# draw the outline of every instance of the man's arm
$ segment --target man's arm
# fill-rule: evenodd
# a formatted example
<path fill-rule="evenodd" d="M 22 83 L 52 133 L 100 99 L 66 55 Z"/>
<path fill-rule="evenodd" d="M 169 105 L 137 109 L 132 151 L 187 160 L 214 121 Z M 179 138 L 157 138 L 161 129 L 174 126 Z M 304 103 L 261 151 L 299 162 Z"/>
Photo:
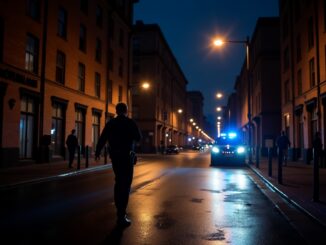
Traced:
<path fill-rule="evenodd" d="M 96 147 L 95 157 L 98 158 L 100 155 L 100 153 L 103 147 L 107 141 L 108 140 L 109 124 L 107 123 L 104 128 L 101 134 L 97 144 Z"/>

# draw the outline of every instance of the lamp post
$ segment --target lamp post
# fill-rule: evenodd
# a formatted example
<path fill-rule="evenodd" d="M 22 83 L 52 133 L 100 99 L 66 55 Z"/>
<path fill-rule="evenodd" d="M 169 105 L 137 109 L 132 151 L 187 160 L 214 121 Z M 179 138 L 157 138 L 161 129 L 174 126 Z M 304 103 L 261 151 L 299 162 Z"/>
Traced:
<path fill-rule="evenodd" d="M 246 52 L 246 75 L 248 86 L 247 94 L 248 96 L 247 102 L 248 104 L 248 116 L 247 114 L 248 122 L 248 135 L 249 155 L 249 164 L 252 164 L 252 144 L 251 127 L 252 123 L 251 106 L 251 93 L 250 64 L 250 60 L 249 55 L 250 43 L 248 35 L 246 39 L 247 40 L 229 40 L 225 41 L 220 39 L 217 39 L 213 42 L 215 46 L 221 46 L 225 43 L 245 44 Z"/>

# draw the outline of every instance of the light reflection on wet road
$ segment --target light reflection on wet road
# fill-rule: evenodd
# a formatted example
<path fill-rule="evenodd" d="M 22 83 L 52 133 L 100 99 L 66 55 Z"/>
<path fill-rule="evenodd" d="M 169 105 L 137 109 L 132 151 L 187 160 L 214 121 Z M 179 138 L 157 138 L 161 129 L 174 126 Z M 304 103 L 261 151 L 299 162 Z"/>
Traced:
<path fill-rule="evenodd" d="M 209 168 L 209 154 L 197 153 L 183 153 L 176 156 L 143 156 L 140 164 L 136 167 L 132 193 L 130 199 L 128 211 L 133 222 L 131 226 L 122 232 L 114 230 L 115 214 L 112 197 L 113 176 L 111 170 L 73 177 L 56 182 L 35 185 L 5 193 L 6 197 L 6 214 L 0 223 L 2 231 L 6 231 L 12 238 L 12 242 L 23 240 L 33 243 L 42 242 L 49 244 L 67 243 L 74 244 L 112 244 L 141 245 L 192 244 L 196 245 L 207 244 L 303 244 L 299 236 L 273 206 L 250 179 L 246 168 Z M 9 218 L 15 216 L 15 222 Z"/>

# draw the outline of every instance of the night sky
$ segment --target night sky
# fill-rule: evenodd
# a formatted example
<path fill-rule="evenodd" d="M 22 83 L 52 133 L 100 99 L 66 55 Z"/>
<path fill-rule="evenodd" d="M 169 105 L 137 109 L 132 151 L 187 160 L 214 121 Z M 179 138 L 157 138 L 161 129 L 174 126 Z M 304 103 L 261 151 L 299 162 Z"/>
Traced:
<path fill-rule="evenodd" d="M 143 20 L 145 24 L 150 24 L 154 23 L 159 24 L 166 39 L 172 50 L 188 81 L 187 90 L 198 90 L 202 92 L 204 97 L 204 113 L 212 123 L 216 120 L 216 107 L 226 105 L 228 95 L 233 92 L 233 88 L 236 76 L 238 75 L 245 58 L 245 47 L 241 44 L 228 44 L 222 48 L 212 50 L 211 43 L 212 38 L 217 35 L 226 36 L 228 40 L 245 40 L 247 35 L 251 37 L 258 17 L 263 17 L 278 16 L 278 0 L 231 0 L 227 1 L 211 0 L 140 0 L 135 6 L 135 20 Z M 215 95 L 218 90 L 225 94 L 224 100 L 217 100 Z"/>

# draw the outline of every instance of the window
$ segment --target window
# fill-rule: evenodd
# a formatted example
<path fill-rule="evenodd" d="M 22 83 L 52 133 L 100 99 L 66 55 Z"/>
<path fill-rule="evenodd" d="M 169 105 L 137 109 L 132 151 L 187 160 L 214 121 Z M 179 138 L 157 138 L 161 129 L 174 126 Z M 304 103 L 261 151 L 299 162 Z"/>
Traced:
<path fill-rule="evenodd" d="M 119 40 L 119 44 L 122 49 L 124 46 L 124 32 L 122 28 L 120 28 Z"/>
<path fill-rule="evenodd" d="M 76 136 L 78 140 L 78 144 L 82 146 L 84 145 L 84 141 L 85 123 L 85 110 L 84 110 L 80 108 L 76 108 L 75 115 L 75 122 Z"/>
<path fill-rule="evenodd" d="M 289 102 L 290 100 L 290 85 L 289 80 L 287 80 L 284 85 L 284 99 L 285 103 Z"/>
<path fill-rule="evenodd" d="M 100 74 L 96 72 L 95 75 L 95 96 L 99 98 L 100 98 L 101 84 L 101 78 Z"/>
<path fill-rule="evenodd" d="M 301 61 L 302 57 L 301 50 L 301 36 L 299 35 L 297 35 L 296 40 L 296 58 L 297 62 Z"/>
<path fill-rule="evenodd" d="M 80 30 L 79 45 L 79 49 L 82 51 L 86 52 L 86 28 L 85 26 L 81 24 L 80 26 Z"/>
<path fill-rule="evenodd" d="M 108 94 L 108 102 L 111 103 L 112 103 L 112 96 L 113 98 L 112 94 L 113 90 L 112 89 L 112 80 L 108 80 L 107 84 Z"/>
<path fill-rule="evenodd" d="M 88 0 L 80 0 L 80 9 L 83 13 L 87 14 L 88 12 Z"/>
<path fill-rule="evenodd" d="M 84 92 L 85 90 L 85 65 L 81 63 L 79 63 L 78 72 L 78 90 Z"/>
<path fill-rule="evenodd" d="M 287 71 L 289 69 L 290 63 L 289 47 L 286 47 L 283 53 L 283 71 Z"/>
<path fill-rule="evenodd" d="M 98 5 L 97 4 L 96 11 L 96 24 L 98 27 L 102 27 L 103 23 L 103 12 L 102 8 Z"/>
<path fill-rule="evenodd" d="M 315 71 L 314 58 L 312 58 L 309 62 L 309 72 L 310 86 L 311 88 L 315 86 Z"/>
<path fill-rule="evenodd" d="M 60 51 L 57 51 L 56 64 L 56 81 L 63 84 L 65 83 L 65 72 L 66 58 L 64 53 Z"/>
<path fill-rule="evenodd" d="M 40 19 L 40 0 L 27 0 L 27 15 L 28 15 L 33 19 L 37 21 L 41 20 Z"/>
<path fill-rule="evenodd" d="M 123 77 L 123 64 L 124 66 L 123 62 L 124 63 L 122 58 L 120 58 L 119 61 L 119 76 L 122 77 Z"/>
<path fill-rule="evenodd" d="M 301 70 L 302 69 L 298 70 L 297 75 L 297 92 L 298 96 L 302 95 L 302 72 Z"/>
<path fill-rule="evenodd" d="M 108 57 L 108 64 L 109 70 L 113 71 L 114 67 L 114 54 L 112 49 L 110 48 L 108 52 L 109 52 Z"/>
<path fill-rule="evenodd" d="M 95 58 L 97 62 L 101 63 L 102 49 L 102 44 L 100 39 L 98 37 L 96 40 L 96 48 L 95 55 L 96 53 L 95 57 L 96 56 Z"/>
<path fill-rule="evenodd" d="M 108 29 L 109 37 L 110 39 L 114 39 L 114 28 L 115 30 L 114 20 L 111 18 L 109 18 Z"/>
<path fill-rule="evenodd" d="M 119 84 L 118 98 L 118 102 L 122 102 L 123 90 L 122 86 L 120 85 Z"/>
<path fill-rule="evenodd" d="M 100 133 L 100 120 L 101 114 L 99 113 L 93 112 L 92 119 L 92 143 L 93 149 L 96 149 L 96 145 L 98 141 Z"/>
<path fill-rule="evenodd" d="M 314 30 L 313 21 L 313 17 L 310 17 L 308 21 L 308 48 L 311 49 L 314 45 Z"/>
<path fill-rule="evenodd" d="M 58 36 L 63 37 L 61 38 L 66 38 L 67 36 L 67 13 L 65 9 L 61 8 L 59 8 L 58 17 Z"/>
<path fill-rule="evenodd" d="M 33 149 L 35 144 L 34 139 L 35 141 L 35 137 L 34 137 L 36 121 L 37 121 L 36 110 L 37 105 L 32 97 L 26 96 L 25 95 L 21 98 L 20 117 L 20 152 L 20 158 L 32 158 L 33 156 Z"/>
<path fill-rule="evenodd" d="M 52 119 L 51 136 L 51 140 L 53 147 L 53 151 L 54 155 L 63 155 L 64 141 L 64 118 L 65 114 L 63 105 L 59 103 L 53 103 L 52 108 Z"/>
<path fill-rule="evenodd" d="M 31 72 L 36 73 L 38 72 L 38 56 L 39 44 L 39 40 L 34 36 L 30 34 L 27 35 L 27 40 L 25 54 L 25 69 Z"/>

